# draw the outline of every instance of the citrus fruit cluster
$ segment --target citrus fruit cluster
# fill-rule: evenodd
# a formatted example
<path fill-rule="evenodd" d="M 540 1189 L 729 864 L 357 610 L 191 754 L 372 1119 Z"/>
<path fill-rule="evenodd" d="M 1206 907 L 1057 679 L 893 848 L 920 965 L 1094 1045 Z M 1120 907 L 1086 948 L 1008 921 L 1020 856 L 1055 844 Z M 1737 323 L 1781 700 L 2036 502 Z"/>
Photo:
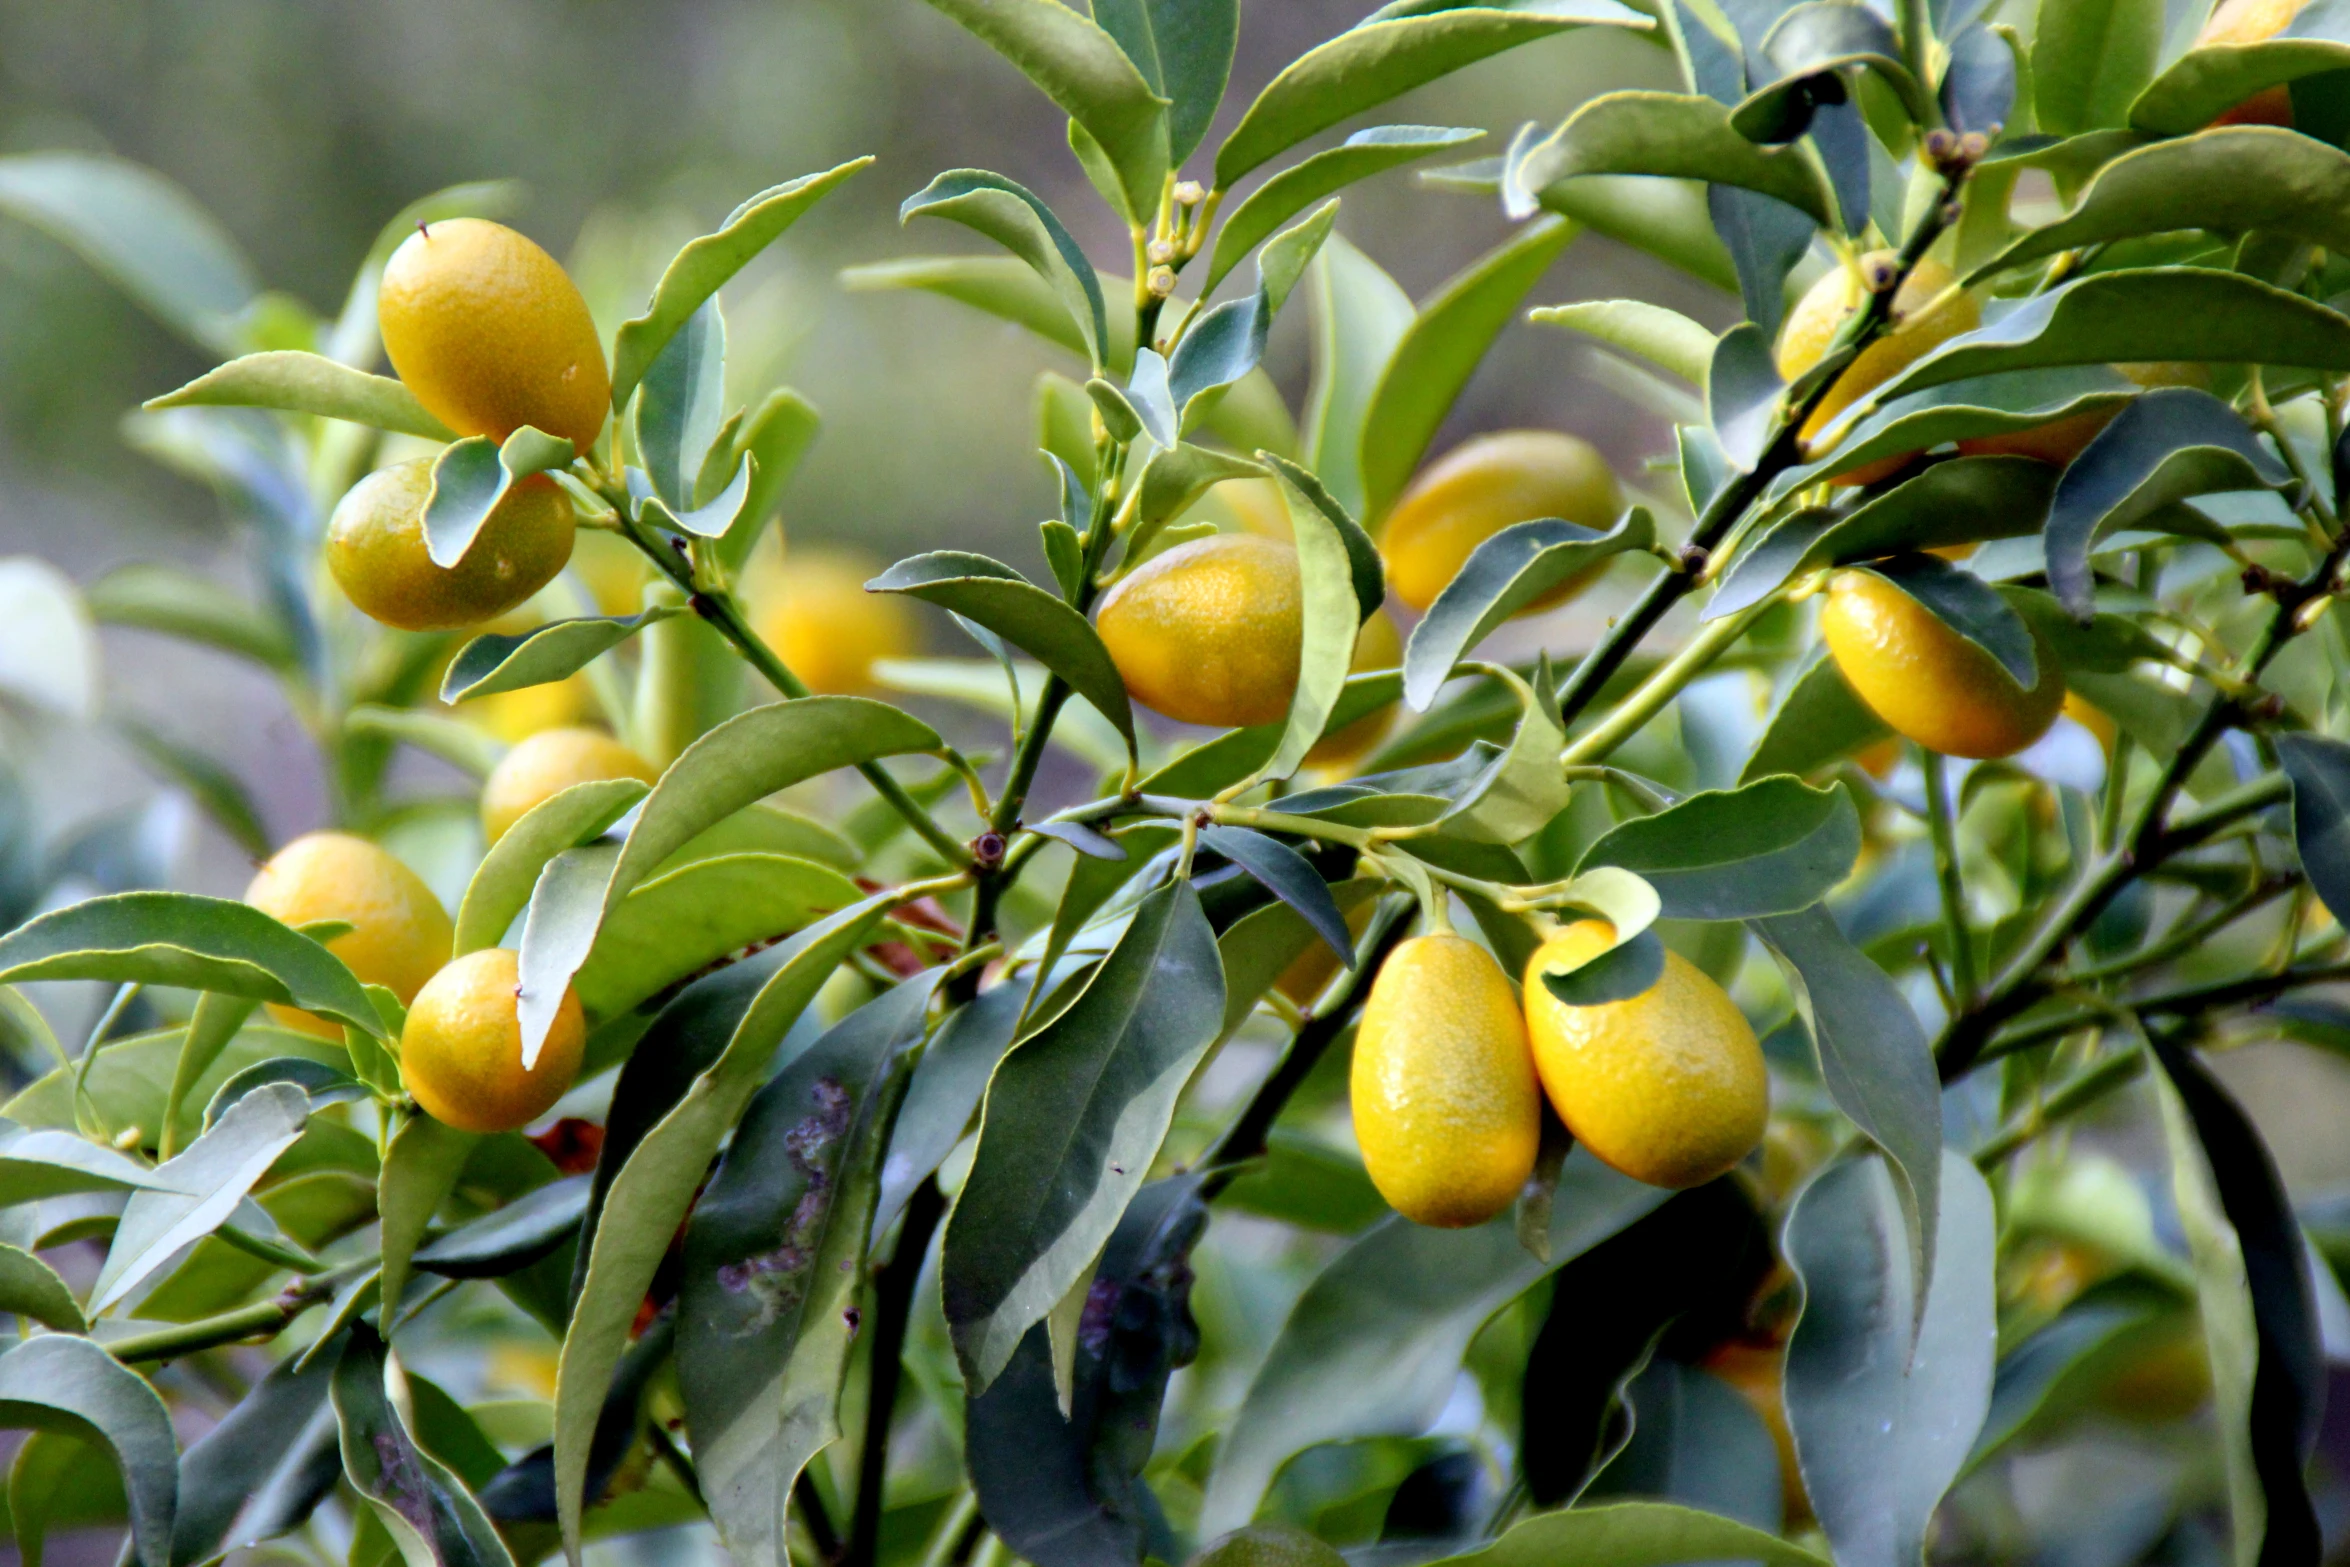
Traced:
<path fill-rule="evenodd" d="M 1541 1138 L 1540 1095 L 1569 1131 L 1598 1158 L 1637 1180 L 1675 1189 L 1703 1184 L 1733 1168 L 1760 1144 L 1768 1114 L 1768 1075 L 1755 1033 L 1721 986 L 1677 954 L 1666 952 L 1660 977 L 1634 996 L 1575 1006 L 1553 994 L 1544 976 L 1581 967 L 1614 946 L 1616 931 L 1606 921 L 1584 920 L 1558 930 L 1533 954 L 1517 987 L 1483 946 L 1448 931 L 1412 937 L 1390 953 L 1374 981 L 1356 1036 L 1351 1085 L 1356 1136 L 1372 1181 L 1391 1205 L 1418 1223 L 1453 1228 L 1485 1222 L 1510 1205 L 1533 1173 Z"/>

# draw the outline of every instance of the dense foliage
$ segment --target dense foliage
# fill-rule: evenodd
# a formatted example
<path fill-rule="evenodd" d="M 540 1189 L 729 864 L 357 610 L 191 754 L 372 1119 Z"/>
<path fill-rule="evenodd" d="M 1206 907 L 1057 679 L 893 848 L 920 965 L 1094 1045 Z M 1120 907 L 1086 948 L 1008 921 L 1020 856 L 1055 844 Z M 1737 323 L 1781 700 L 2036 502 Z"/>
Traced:
<path fill-rule="evenodd" d="M 2350 836 L 2342 587 L 2350 294 L 2350 22 L 2333 4 L 2242 6 L 2169 43 L 2147 0 L 2001 4 L 1396 0 L 1290 64 L 1232 121 L 1237 0 L 934 0 L 1068 113 L 1070 149 L 1133 241 L 1115 276 L 1026 185 L 983 169 L 942 172 L 903 204 L 989 245 L 855 268 L 850 287 L 931 291 L 1021 325 L 1072 359 L 1038 383 L 1042 571 L 947 547 L 843 588 L 773 527 L 817 412 L 791 389 L 730 403 L 722 288 L 867 159 L 761 190 L 683 251 L 608 344 L 551 258 L 495 223 L 500 187 L 457 187 L 392 218 L 334 320 L 271 293 L 187 198 L 136 166 L 74 154 L 0 158 L 0 211 L 50 230 L 222 364 L 129 422 L 138 448 L 212 484 L 258 544 L 255 595 L 149 564 L 76 588 L 34 560 L 0 566 L 0 681 L 35 708 L 86 714 L 91 621 L 185 637 L 269 670 L 322 757 L 335 835 L 275 847 L 221 759 L 139 731 L 142 753 L 269 867 L 243 903 L 154 888 L 128 843 L 6 844 L 0 1031 L 35 1072 L 0 1120 L 0 1420 L 22 1429 L 6 1501 L 28 1561 L 50 1530 L 112 1523 L 143 1567 L 202 1562 L 264 1540 L 280 1559 L 504 1563 L 706 1520 L 736 1563 L 1310 1561 L 1907 1563 L 1978 1559 L 2313 1561 L 2349 1478 L 2315 1455 L 2350 1222 L 2289 1203 L 2268 1148 L 2205 1058 L 2256 1040 L 2342 1047 Z M 1336 228 L 1342 187 L 1468 144 L 1473 130 L 1382 125 L 1299 149 L 1417 85 L 1537 38 L 1633 29 L 1679 63 L 1685 92 L 1617 91 L 1428 181 L 1427 202 L 1499 199 L 1508 240 L 1418 305 Z M 1478 361 L 1585 229 L 1721 289 L 1745 318 L 1724 334 L 1638 299 L 1533 310 L 1624 355 L 1615 379 L 1677 415 L 1676 448 L 1623 487 L 1581 446 L 1533 437 L 1431 450 Z M 1302 297 L 1313 315 L 1311 387 L 1293 410 L 1262 365 L 1273 321 Z M 977 654 L 904 658 L 907 599 L 946 610 Z M 445 799 L 393 787 L 400 747 L 434 754 L 481 785 Z M 74 980 L 112 996 L 76 1048 L 51 1027 Z M 1537 647 L 1520 615 L 1622 598 Z M 454 876 L 454 918 L 402 859 Z"/>

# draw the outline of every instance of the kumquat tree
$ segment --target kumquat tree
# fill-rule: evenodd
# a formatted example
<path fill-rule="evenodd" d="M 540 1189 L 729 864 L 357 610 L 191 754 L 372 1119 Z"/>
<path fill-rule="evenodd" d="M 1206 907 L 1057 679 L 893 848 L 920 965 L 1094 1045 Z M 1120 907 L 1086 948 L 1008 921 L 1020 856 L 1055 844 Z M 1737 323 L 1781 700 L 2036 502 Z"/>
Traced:
<path fill-rule="evenodd" d="M 1056 215 L 1027 173 L 851 161 L 759 190 L 668 259 L 613 332 L 495 184 L 448 188 L 389 218 L 334 316 L 269 291 L 203 208 L 140 164 L 79 151 L 0 157 L 0 223 L 78 256 L 218 365 L 127 417 L 134 448 L 216 488 L 257 569 L 251 595 L 156 560 L 77 582 L 31 555 L 0 563 L 0 670 L 12 770 L 93 695 L 94 626 L 183 640 L 265 672 L 326 781 L 311 831 L 275 842 L 240 785 L 236 747 L 123 732 L 258 867 L 241 899 L 176 888 L 121 847 L 11 821 L 1 942 L 0 1406 L 20 1559 L 88 1537 L 135 1564 L 729 1561 L 741 1567 L 1276 1567 L 2314 1563 L 2347 1552 L 2350 1201 L 2308 1188 L 2235 1066 L 2350 1051 L 2350 618 L 2350 8 L 2341 0 L 1898 0 L 1392 0 L 1232 96 L 1239 0 L 886 0 L 961 24 L 968 70 L 1015 68 L 1054 105 L 1101 214 Z M 890 182 L 907 239 L 826 285 L 978 310 L 1038 361 L 1033 552 L 1013 565 L 951 539 L 871 573 L 784 536 L 821 395 L 728 380 L 730 283 L 851 182 Z M 1464 428 L 1460 397 L 1506 327 L 1578 333 L 1671 434 L 1636 467 L 1563 430 Z M 1602 90 L 1556 124 L 1470 128 L 1359 122 L 1450 72 L 1553 37 L 1650 53 L 1679 85 Z M 1410 164 L 1431 225 L 1468 202 L 1507 215 L 1505 241 L 1417 303 L 1346 232 L 1341 191 Z M 1728 330 L 1650 298 L 1570 298 L 1586 231 Z M 1284 312 L 1303 315 L 1301 397 L 1266 357 Z"/>

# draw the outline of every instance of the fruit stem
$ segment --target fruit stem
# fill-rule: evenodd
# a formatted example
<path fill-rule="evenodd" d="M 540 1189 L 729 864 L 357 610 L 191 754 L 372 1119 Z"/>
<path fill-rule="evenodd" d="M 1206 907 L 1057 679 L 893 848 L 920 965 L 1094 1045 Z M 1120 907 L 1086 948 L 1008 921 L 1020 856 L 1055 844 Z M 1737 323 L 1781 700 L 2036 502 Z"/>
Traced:
<path fill-rule="evenodd" d="M 1917 747 L 1924 784 L 1926 814 L 1931 836 L 1936 876 L 1948 944 L 1953 1001 L 1959 1010 L 1971 1005 L 1978 984 L 1965 907 L 1965 897 L 1957 851 L 1955 812 L 1946 781 L 1944 757 L 1928 747 Z"/>
<path fill-rule="evenodd" d="M 248 1339 L 276 1335 L 312 1306 L 331 1299 L 339 1282 L 377 1263 L 370 1257 L 295 1282 L 271 1299 L 217 1315 L 147 1333 L 104 1342 L 103 1348 L 123 1363 L 172 1359 Z"/>
<path fill-rule="evenodd" d="M 2060 1122 L 2076 1114 L 2140 1076 L 2146 1064 L 2146 1050 L 2138 1048 L 2119 1053 L 2073 1076 L 2048 1094 L 2023 1115 L 1990 1138 L 1973 1156 L 1978 1168 L 1986 1173 Z"/>

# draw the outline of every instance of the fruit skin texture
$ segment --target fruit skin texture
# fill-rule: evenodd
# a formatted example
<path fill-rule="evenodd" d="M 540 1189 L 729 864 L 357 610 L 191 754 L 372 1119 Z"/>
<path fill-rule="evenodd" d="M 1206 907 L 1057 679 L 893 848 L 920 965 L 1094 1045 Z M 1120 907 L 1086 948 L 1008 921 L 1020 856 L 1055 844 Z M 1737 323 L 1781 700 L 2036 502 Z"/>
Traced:
<path fill-rule="evenodd" d="M 1814 442 L 1845 410 L 1946 341 L 1980 325 L 1980 309 L 1970 295 L 1956 294 L 1932 313 L 1923 313 L 1957 278 L 1948 267 L 1929 259 L 1920 261 L 1896 293 L 1891 328 L 1861 352 L 1837 378 L 1798 433 L 1805 453 L 1812 456 Z M 1853 268 L 1838 266 L 1814 282 L 1789 314 L 1775 352 L 1781 377 L 1791 382 L 1821 362 L 1839 329 L 1864 300 L 1860 277 Z M 1911 454 L 1895 454 L 1833 476 L 1830 482 L 1847 485 L 1869 484 L 1890 476 L 1907 463 Z M 1880 250 L 1860 259 L 1862 268 L 1893 264 L 1893 252 Z"/>
<path fill-rule="evenodd" d="M 564 569 L 575 538 L 575 515 L 565 492 L 541 475 L 526 479 L 502 498 L 456 566 L 442 569 L 428 557 L 423 511 L 432 491 L 432 463 L 421 459 L 377 471 L 357 483 L 337 505 L 328 530 L 324 555 L 332 575 L 357 609 L 383 624 L 410 631 L 462 629 L 497 617 L 525 602 Z"/>
<path fill-rule="evenodd" d="M 2215 45 L 2247 45 L 2262 42 L 2281 32 L 2302 10 L 2307 0 L 2221 0 L 2197 35 L 2195 47 Z M 2279 85 L 2264 89 L 2215 117 L 2210 125 L 2268 125 L 2291 128 L 2295 122 L 2289 86 Z"/>
<path fill-rule="evenodd" d="M 2065 687 L 2055 654 L 2037 628 L 2033 629 L 2040 678 L 2026 693 L 1992 656 L 1951 629 L 1915 600 L 1877 574 L 1847 571 L 1833 577 L 1819 624 L 1831 655 L 1857 696 L 1901 735 L 1942 754 L 1980 759 L 2002 758 L 2025 749 L 2048 731 L 2063 703 Z"/>
<path fill-rule="evenodd" d="M 1641 995 L 1594 1006 L 1571 1007 L 1553 995 L 1542 980 L 1546 969 L 1579 966 L 1614 941 L 1613 927 L 1603 920 L 1584 920 L 1555 933 L 1529 960 L 1524 977 L 1525 1011 L 1539 1078 L 1562 1122 L 1594 1155 L 1624 1174 L 1653 1185 L 1679 1189 L 1699 1185 L 1731 1169 L 1760 1143 L 1768 1117 L 1768 1075 L 1756 1036 L 1743 1014 L 1717 983 L 1677 954 L 1668 952 L 1660 980 Z"/>
<path fill-rule="evenodd" d="M 1306 765 L 1337 770 L 1347 769 L 1370 753 L 1387 734 L 1396 717 L 1396 704 L 1390 703 L 1326 735 L 1309 750 L 1304 760 Z M 1350 674 L 1395 669 L 1402 665 L 1402 640 L 1392 620 L 1380 609 L 1362 623 L 1350 664 Z"/>
<path fill-rule="evenodd" d="M 488 1133 L 516 1130 L 545 1114 L 572 1084 L 580 1067 L 586 1033 L 579 999 L 568 986 L 535 1066 L 527 1072 L 522 1065 L 518 1005 L 519 959 L 511 949 L 481 949 L 449 962 L 427 983 L 410 1008 L 401 1043 L 401 1072 L 406 1087 L 433 1118 L 463 1130 Z"/>
<path fill-rule="evenodd" d="M 346 833 L 323 831 L 303 835 L 284 846 L 258 870 L 243 900 L 292 928 L 331 919 L 354 927 L 325 944 L 363 983 L 381 985 L 407 1003 L 448 960 L 454 937 L 453 922 L 433 892 L 414 871 L 376 844 Z M 342 1025 L 283 1004 L 269 1003 L 268 1013 L 284 1027 L 335 1041 L 343 1039 Z"/>
<path fill-rule="evenodd" d="M 523 424 L 569 440 L 584 454 L 602 430 L 611 395 L 609 376 L 592 317 L 580 292 L 554 258 L 524 235 L 495 222 L 460 217 L 422 226 L 391 254 L 383 274 L 377 309 L 384 348 L 397 374 L 426 408 L 460 435 L 488 435 L 500 441 Z"/>
<path fill-rule="evenodd" d="M 920 648 L 920 629 L 908 604 L 894 595 L 867 592 L 863 584 L 879 571 L 872 563 L 844 553 L 814 549 L 791 551 L 778 561 L 770 555 L 755 568 L 746 587 L 754 628 L 813 693 L 854 694 L 870 687 L 872 666 L 878 661 L 914 656 Z"/>
<path fill-rule="evenodd" d="M 531 809 L 565 789 L 584 782 L 633 777 L 649 784 L 659 781 L 659 770 L 637 752 L 597 729 L 582 726 L 545 729 L 524 738 L 500 760 L 485 783 L 480 801 L 486 842 L 494 844 Z"/>
<path fill-rule="evenodd" d="M 1467 439 L 1421 470 L 1391 509 L 1377 536 L 1390 587 L 1404 603 L 1425 611 L 1484 540 L 1518 522 L 1553 517 L 1603 530 L 1613 526 L 1625 503 L 1613 471 L 1594 445 L 1554 430 L 1510 430 Z M 1596 572 L 1581 574 L 1518 612 L 1532 614 L 1562 602 L 1587 583 Z"/>
<path fill-rule="evenodd" d="M 1361 1018 L 1350 1072 L 1354 1128 L 1371 1179 L 1386 1201 L 1415 1223 L 1448 1228 L 1478 1225 L 1509 1207 L 1532 1172 L 1540 1137 L 1539 1091 L 1524 1024 L 1508 979 L 1485 949 L 1453 933 L 1417 936 L 1398 945 L 1379 970 Z"/>
<path fill-rule="evenodd" d="M 1252 535 L 1226 533 L 1178 546 L 1145 562 L 1110 590 L 1097 610 L 1097 629 L 1132 698 L 1178 721 L 1213 727 L 1241 727 L 1276 722 L 1286 714 L 1297 683 L 1302 644 L 1302 581 L 1294 547 Z"/>

